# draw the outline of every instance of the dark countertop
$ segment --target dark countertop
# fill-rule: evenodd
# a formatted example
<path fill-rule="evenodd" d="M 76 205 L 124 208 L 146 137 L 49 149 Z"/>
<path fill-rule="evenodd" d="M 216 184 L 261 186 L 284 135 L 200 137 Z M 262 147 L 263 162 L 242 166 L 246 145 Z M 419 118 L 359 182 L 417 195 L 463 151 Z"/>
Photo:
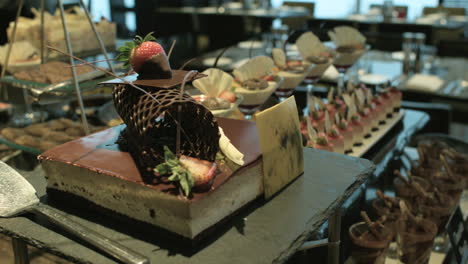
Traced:
<path fill-rule="evenodd" d="M 305 173 L 294 181 L 269 201 L 256 200 L 223 225 L 223 231 L 214 236 L 212 240 L 201 248 L 190 251 L 178 249 L 174 246 L 166 245 L 157 237 L 146 237 L 140 233 L 132 232 L 136 229 L 96 215 L 88 215 L 84 212 L 75 212 L 75 215 L 69 214 L 72 219 L 125 245 L 132 249 L 149 257 L 153 263 L 282 263 L 295 253 L 307 238 L 325 222 L 335 209 L 339 207 L 363 183 L 374 167 L 369 161 L 332 153 L 309 149 L 304 149 Z M 0 233 L 23 239 L 29 244 L 77 263 L 92 263 L 107 264 L 116 262 L 70 239 L 68 235 L 56 232 L 56 228 L 31 216 L 7 219 L 0 219 Z M 45 181 L 42 169 L 38 168 L 24 176 L 37 188 L 39 195 L 45 198 Z"/>

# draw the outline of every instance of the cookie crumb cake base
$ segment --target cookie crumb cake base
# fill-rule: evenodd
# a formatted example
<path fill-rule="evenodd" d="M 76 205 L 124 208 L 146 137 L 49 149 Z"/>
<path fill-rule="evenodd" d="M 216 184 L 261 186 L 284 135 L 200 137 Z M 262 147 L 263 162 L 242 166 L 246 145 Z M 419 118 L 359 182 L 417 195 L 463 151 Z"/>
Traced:
<path fill-rule="evenodd" d="M 121 131 L 126 125 L 117 126 L 64 144 L 43 153 L 39 157 L 47 178 L 47 190 L 53 200 L 69 199 L 75 197 L 77 201 L 84 201 L 94 204 L 108 212 L 114 212 L 119 215 L 165 229 L 189 239 L 194 239 L 205 230 L 213 226 L 259 196 L 263 193 L 262 170 L 262 165 L 256 125 L 252 122 L 219 118 L 218 122 L 232 142 L 244 155 L 245 164 L 241 167 L 222 162 L 218 165 L 218 170 L 212 186 L 208 191 L 193 194 L 187 198 L 180 194 L 177 187 L 173 183 L 165 182 L 154 185 L 145 183 L 130 153 L 119 150 L 116 142 Z"/>

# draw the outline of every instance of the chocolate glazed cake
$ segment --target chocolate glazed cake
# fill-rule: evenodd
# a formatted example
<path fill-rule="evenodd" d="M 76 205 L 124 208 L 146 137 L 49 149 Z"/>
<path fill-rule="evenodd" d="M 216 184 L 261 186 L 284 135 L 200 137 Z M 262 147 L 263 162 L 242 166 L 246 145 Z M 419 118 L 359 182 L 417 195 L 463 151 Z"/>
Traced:
<path fill-rule="evenodd" d="M 157 43 L 150 43 L 139 37 L 138 45 L 155 46 L 158 53 L 138 65 L 133 62 L 131 67 L 138 68 L 139 77 L 127 76 L 124 81 L 118 79 L 105 83 L 114 85 L 113 95 L 115 107 L 126 124 L 115 127 L 63 144 L 40 155 L 39 159 L 46 173 L 48 197 L 56 201 L 68 201 L 65 205 L 80 204 L 89 211 L 89 204 L 116 219 L 123 217 L 143 224 L 165 229 L 189 239 L 200 237 L 202 232 L 214 226 L 263 193 L 263 180 L 261 156 L 256 126 L 253 122 L 229 119 L 215 119 L 210 111 L 186 94 L 182 94 L 179 88 L 184 79 L 191 80 L 202 77 L 198 74 L 189 75 L 184 71 L 169 70 L 164 51 Z M 131 54 L 138 54 L 137 46 L 131 50 Z M 177 137 L 177 131 L 180 131 L 180 141 Z M 129 52 L 131 44 L 124 49 Z"/>

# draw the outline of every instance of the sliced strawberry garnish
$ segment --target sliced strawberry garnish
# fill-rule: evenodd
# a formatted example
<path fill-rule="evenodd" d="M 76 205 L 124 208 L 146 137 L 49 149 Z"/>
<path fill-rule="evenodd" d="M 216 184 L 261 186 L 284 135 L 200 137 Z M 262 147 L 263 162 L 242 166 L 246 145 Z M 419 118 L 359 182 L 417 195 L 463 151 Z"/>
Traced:
<path fill-rule="evenodd" d="M 216 163 L 208 161 L 182 155 L 179 159 L 180 164 L 190 172 L 193 178 L 194 182 L 194 187 L 201 189 L 209 188 L 213 181 L 216 171 L 217 167 Z"/>

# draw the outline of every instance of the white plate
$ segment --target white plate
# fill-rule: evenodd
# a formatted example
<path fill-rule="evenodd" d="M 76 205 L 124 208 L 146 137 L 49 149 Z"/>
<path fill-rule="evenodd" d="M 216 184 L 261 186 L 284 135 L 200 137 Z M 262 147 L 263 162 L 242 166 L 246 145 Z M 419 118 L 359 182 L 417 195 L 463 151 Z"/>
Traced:
<path fill-rule="evenodd" d="M 217 65 L 218 67 L 221 66 L 221 67 L 230 65 L 233 61 L 231 58 L 223 57 L 221 57 L 218 61 Z M 216 62 L 216 57 L 211 57 L 203 60 L 202 64 L 209 67 L 213 67 L 214 65 L 215 60 Z"/>
<path fill-rule="evenodd" d="M 238 42 L 238 47 L 244 49 L 250 49 L 250 48 L 254 49 L 258 49 L 263 47 L 263 42 L 259 41 L 244 41 L 239 43 Z"/>
<path fill-rule="evenodd" d="M 383 84 L 389 81 L 389 77 L 385 75 L 375 74 L 364 74 L 366 75 L 362 75 L 359 77 L 360 81 L 366 84 L 373 85 L 378 85 Z"/>

